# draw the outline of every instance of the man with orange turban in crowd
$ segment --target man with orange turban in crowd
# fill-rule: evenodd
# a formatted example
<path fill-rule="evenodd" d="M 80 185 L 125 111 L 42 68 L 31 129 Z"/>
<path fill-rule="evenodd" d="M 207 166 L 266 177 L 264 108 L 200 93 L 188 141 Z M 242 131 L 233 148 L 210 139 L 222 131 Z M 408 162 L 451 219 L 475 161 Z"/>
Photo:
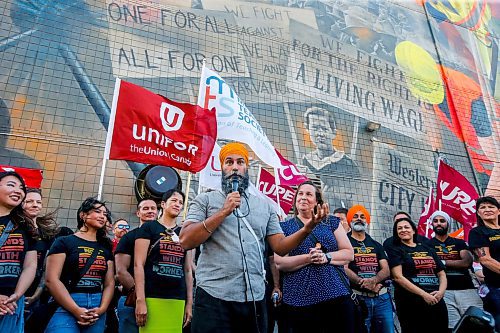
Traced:
<path fill-rule="evenodd" d="M 316 215 L 297 232 L 287 237 L 282 232 L 277 215 L 270 203 L 248 192 L 249 180 L 248 169 L 249 163 L 248 152 L 244 145 L 237 143 L 229 143 L 222 148 L 219 155 L 222 172 L 221 184 L 222 191 L 213 191 L 199 194 L 191 204 L 180 235 L 180 243 L 186 250 L 201 246 L 196 272 L 196 280 L 197 284 L 191 331 L 195 333 L 267 332 L 264 295 L 265 289 L 264 251 L 266 240 L 274 253 L 284 256 L 299 245 L 311 232 L 314 228 L 329 212 L 327 204 L 318 205 Z"/>
<path fill-rule="evenodd" d="M 368 314 L 365 322 L 368 332 L 373 333 L 390 333 L 394 332 L 394 328 L 392 304 L 388 290 L 384 283 L 390 274 L 388 262 L 383 246 L 368 235 L 366 231 L 370 222 L 370 214 L 364 206 L 360 205 L 355 205 L 348 210 L 347 216 L 347 220 L 351 227 L 351 231 L 348 236 L 354 250 L 354 260 L 344 267 L 349 278 L 353 292 L 357 294 L 359 298 L 365 301 L 368 309 Z"/>

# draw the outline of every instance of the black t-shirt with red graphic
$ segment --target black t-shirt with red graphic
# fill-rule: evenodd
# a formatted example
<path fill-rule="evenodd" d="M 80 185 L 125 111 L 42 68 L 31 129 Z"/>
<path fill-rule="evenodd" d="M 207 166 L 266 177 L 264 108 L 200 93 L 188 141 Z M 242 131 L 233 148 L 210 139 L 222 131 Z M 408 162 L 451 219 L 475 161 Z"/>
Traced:
<path fill-rule="evenodd" d="M 111 249 L 111 245 L 105 245 L 99 242 L 85 240 L 75 235 L 71 235 L 56 239 L 49 251 L 48 256 L 54 254 L 65 253 L 66 257 L 60 279 L 68 288 L 69 281 L 79 276 L 79 272 L 86 264 L 87 259 L 92 255 L 93 251 L 98 251 L 97 257 L 88 270 L 79 281 L 77 285 L 73 290 L 67 290 L 71 293 L 98 293 L 102 292 L 105 277 L 108 267 L 108 261 L 113 260 Z M 75 270 L 78 266 L 78 272 Z"/>
<path fill-rule="evenodd" d="M 439 288 L 439 280 L 437 273 L 443 270 L 444 267 L 437 254 L 432 248 L 426 245 L 418 244 L 414 247 L 412 247 L 402 244 L 394 248 L 396 249 L 389 256 L 389 264 L 391 268 L 400 265 L 402 266 L 402 272 L 404 277 L 405 277 L 417 286 L 427 292 L 437 291 Z M 396 290 L 407 292 L 403 288 L 396 284 Z"/>
<path fill-rule="evenodd" d="M 460 252 L 463 250 L 469 250 L 465 242 L 465 241 L 451 237 L 447 237 L 445 242 L 440 242 L 437 238 L 433 238 L 430 240 L 430 244 L 435 250 L 441 260 L 461 260 Z M 472 279 L 467 268 L 462 269 L 452 268 L 446 266 L 445 270 L 447 278 L 447 290 L 455 290 L 474 289 Z"/>
<path fill-rule="evenodd" d="M 365 239 L 361 242 L 352 237 L 352 233 L 348 233 L 348 237 L 354 250 L 354 261 L 350 262 L 348 267 L 361 278 L 373 278 L 381 269 L 379 262 L 381 260 L 388 260 L 382 245 L 374 240 L 366 233 Z M 356 285 L 352 285 L 352 288 L 362 291 L 370 291 L 363 289 L 359 289 Z"/>
<path fill-rule="evenodd" d="M 477 226 L 470 231 L 469 238 L 469 245 L 471 249 L 474 249 L 484 247 L 489 247 L 490 256 L 497 261 L 500 262 L 500 229 L 495 229 L 489 228 L 485 226 Z M 483 264 L 483 270 L 485 278 L 485 282 L 489 287 L 500 288 L 500 275 L 487 267 Z"/>
<path fill-rule="evenodd" d="M 0 295 L 10 296 L 14 293 L 19 277 L 22 272 L 25 256 L 28 251 L 33 251 L 36 243 L 34 239 L 29 235 L 28 231 L 21 227 L 15 227 L 10 233 L 4 244 L 0 249 Z M 11 219 L 9 216 L 2 216 L 0 219 L 0 237 Z"/>
<path fill-rule="evenodd" d="M 173 299 L 186 300 L 186 287 L 184 273 L 185 251 L 180 245 L 178 235 L 180 232 L 180 227 L 176 227 L 170 236 L 167 230 L 163 225 L 156 221 L 152 221 L 142 225 L 139 229 L 135 239 L 148 239 L 150 243 L 149 247 L 153 246 L 158 239 L 164 237 L 152 250 L 146 261 L 144 269 L 145 275 L 145 293 L 146 297 L 166 299 Z"/>
<path fill-rule="evenodd" d="M 39 285 L 42 277 L 45 270 L 45 259 L 48 252 L 51 246 L 55 239 L 64 236 L 73 234 L 73 231 L 67 227 L 61 227 L 60 231 L 54 238 L 50 239 L 45 239 L 37 238 L 34 248 L 37 252 L 37 268 L 34 281 L 28 289 L 25 294 L 25 296 L 32 296 L 35 292 Z"/>

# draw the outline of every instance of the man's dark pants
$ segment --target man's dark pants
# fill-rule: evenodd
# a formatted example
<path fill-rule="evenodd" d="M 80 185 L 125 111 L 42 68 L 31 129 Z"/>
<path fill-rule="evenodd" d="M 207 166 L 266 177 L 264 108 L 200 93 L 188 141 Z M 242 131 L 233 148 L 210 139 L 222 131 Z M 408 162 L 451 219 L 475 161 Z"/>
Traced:
<path fill-rule="evenodd" d="M 240 302 L 226 301 L 213 297 L 200 287 L 197 287 L 193 312 L 193 318 L 191 327 L 192 333 L 230 333 L 234 332 L 249 333 L 267 333 L 267 321 L 265 309 L 265 300 L 256 301 L 254 306 L 254 302 Z"/>

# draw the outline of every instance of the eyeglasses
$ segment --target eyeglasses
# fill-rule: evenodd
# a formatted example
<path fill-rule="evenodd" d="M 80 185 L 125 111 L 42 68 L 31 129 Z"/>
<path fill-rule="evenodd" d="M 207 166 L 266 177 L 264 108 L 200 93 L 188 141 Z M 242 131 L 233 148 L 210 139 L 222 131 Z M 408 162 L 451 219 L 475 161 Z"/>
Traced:
<path fill-rule="evenodd" d="M 129 230 L 130 228 L 130 226 L 129 225 L 125 225 L 121 224 L 122 225 L 117 225 L 116 228 L 120 229 L 124 230 L 122 229 Z"/>
<path fill-rule="evenodd" d="M 444 254 L 449 254 L 449 252 L 446 245 L 444 244 L 440 244 L 441 250 Z"/>
<path fill-rule="evenodd" d="M 361 245 L 361 250 L 362 252 L 366 252 L 367 249 L 363 241 L 358 241 L 359 245 Z"/>

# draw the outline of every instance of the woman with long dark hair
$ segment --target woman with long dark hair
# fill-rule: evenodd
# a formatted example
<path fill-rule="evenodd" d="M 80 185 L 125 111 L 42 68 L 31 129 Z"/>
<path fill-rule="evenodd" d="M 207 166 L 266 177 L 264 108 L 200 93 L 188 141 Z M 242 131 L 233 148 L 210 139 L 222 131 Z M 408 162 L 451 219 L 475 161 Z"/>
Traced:
<path fill-rule="evenodd" d="M 476 260 L 483 266 L 484 278 L 485 283 L 489 291 L 483 299 L 484 309 L 492 314 L 495 319 L 496 330 L 500 332 L 500 220 L 500 203 L 494 198 L 490 196 L 478 198 L 476 204 L 477 226 L 470 231 L 469 238 L 469 244 L 474 253 Z"/>
<path fill-rule="evenodd" d="M 448 331 L 448 315 L 446 305 L 443 298 L 447 285 L 446 275 L 442 263 L 434 249 L 417 241 L 417 227 L 409 217 L 404 217 L 395 221 L 393 228 L 393 240 L 394 246 L 393 251 L 389 252 L 389 263 L 395 286 L 395 295 L 396 309 L 403 333 L 442 333 Z M 433 318 L 432 323 L 422 318 Z"/>
<path fill-rule="evenodd" d="M 46 285 L 56 302 L 60 305 L 49 322 L 46 331 L 51 333 L 66 332 L 104 333 L 106 318 L 106 311 L 113 296 L 114 288 L 114 268 L 110 241 L 106 234 L 107 211 L 105 203 L 94 198 L 87 198 L 81 205 L 77 213 L 78 231 L 73 235 L 57 238 L 49 251 L 46 267 Z"/>
<path fill-rule="evenodd" d="M 316 226 L 308 237 L 296 248 L 284 257 L 274 254 L 275 263 L 280 271 L 284 271 L 283 286 L 283 299 L 292 333 L 321 332 L 338 332 L 353 333 L 355 328 L 354 316 L 355 306 L 350 297 L 350 291 L 347 286 L 348 281 L 344 271 L 344 265 L 349 263 L 354 257 L 353 249 L 343 227 L 340 226 L 340 219 L 332 215 L 328 215 L 328 206 L 324 205 L 321 192 L 311 181 L 306 181 L 298 186 L 294 201 L 294 208 L 295 216 L 280 224 L 286 237 L 299 231 L 305 223 L 318 218 L 316 211 L 319 207 L 325 209 L 327 215 Z"/>
<path fill-rule="evenodd" d="M 161 205 L 162 209 L 162 215 L 159 221 L 151 221 L 142 225 L 139 229 L 135 243 L 134 262 L 134 277 L 137 296 L 136 307 L 136 320 L 141 332 L 170 332 L 174 333 L 181 332 L 183 327 L 189 324 L 192 316 L 193 294 L 192 251 L 184 251 L 179 242 L 179 234 L 181 229 L 176 223 L 176 219 L 183 209 L 184 195 L 181 191 L 173 189 L 166 192 L 162 197 Z"/>
<path fill-rule="evenodd" d="M 37 242 L 35 246 L 37 253 L 37 268 L 35 278 L 33 282 L 26 292 L 25 297 L 25 304 L 26 308 L 31 310 L 36 303 L 40 300 L 45 284 L 43 277 L 45 269 L 45 260 L 47 253 L 55 238 L 59 236 L 69 235 L 73 233 L 68 227 L 60 227 L 56 221 L 57 209 L 44 215 L 41 215 L 43 206 L 42 201 L 42 193 L 40 189 L 34 188 L 28 188 L 26 192 L 26 197 L 23 203 L 23 209 L 25 214 L 31 219 Z"/>
<path fill-rule="evenodd" d="M 15 172 L 0 172 L 0 284 L 0 332 L 12 332 L 17 333 L 24 332 L 24 321 L 23 317 L 24 307 L 24 294 L 34 280 L 36 269 L 36 251 L 33 247 L 35 243 L 29 217 L 25 215 L 22 209 L 22 203 L 26 195 L 26 190 L 23 178 Z"/>

